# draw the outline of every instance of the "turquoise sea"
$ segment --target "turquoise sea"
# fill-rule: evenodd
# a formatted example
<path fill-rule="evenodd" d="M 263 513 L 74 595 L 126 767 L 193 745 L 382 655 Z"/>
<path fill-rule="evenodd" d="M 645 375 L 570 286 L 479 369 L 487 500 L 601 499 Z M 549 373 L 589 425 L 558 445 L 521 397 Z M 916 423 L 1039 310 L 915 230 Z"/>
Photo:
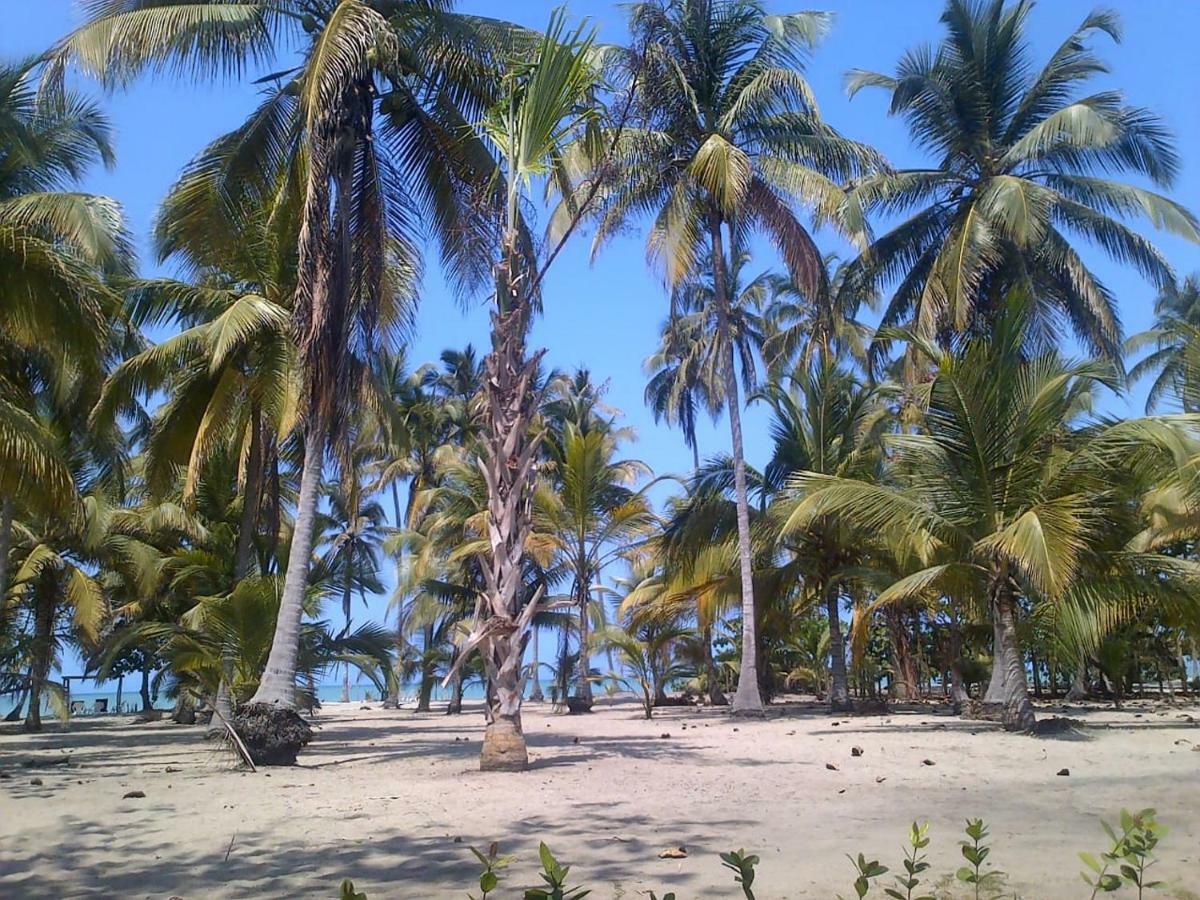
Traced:
<path fill-rule="evenodd" d="M 77 686 L 71 690 L 70 699 L 75 709 L 74 715 L 97 715 L 97 700 L 103 701 L 99 706 L 111 713 L 117 712 L 117 692 L 113 690 L 82 690 Z M 121 712 L 131 714 L 141 711 L 141 700 L 136 684 L 132 689 L 127 686 L 122 692 L 120 700 Z M 381 699 L 378 690 L 368 683 L 351 684 L 350 693 L 352 701 L 377 701 Z M 341 700 L 342 685 L 338 683 L 318 685 L 318 697 L 323 701 L 337 702 Z M 466 684 L 464 695 L 465 699 L 478 700 L 483 698 L 483 684 L 477 680 Z M 12 695 L 0 695 L 0 720 L 10 712 L 18 698 Z M 450 698 L 450 688 L 442 689 L 439 683 L 435 683 L 432 698 L 434 702 L 444 702 Z M 419 685 L 415 683 L 405 685 L 400 693 L 403 700 L 415 699 Z M 175 703 L 161 694 L 153 705 L 156 709 L 171 710 Z M 43 716 L 50 716 L 54 713 L 48 701 L 43 699 Z M 550 685 L 543 683 L 543 691 L 549 696 Z M 78 710 L 80 701 L 83 705 L 82 714 Z"/>

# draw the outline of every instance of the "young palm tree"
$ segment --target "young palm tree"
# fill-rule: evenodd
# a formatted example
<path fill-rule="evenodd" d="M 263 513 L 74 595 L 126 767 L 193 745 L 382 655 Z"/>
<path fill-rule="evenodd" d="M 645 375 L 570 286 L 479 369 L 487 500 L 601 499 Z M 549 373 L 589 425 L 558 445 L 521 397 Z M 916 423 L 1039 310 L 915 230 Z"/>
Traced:
<path fill-rule="evenodd" d="M 641 123 L 619 141 L 617 163 L 623 177 L 606 193 L 594 240 L 597 248 L 633 217 L 649 213 L 653 220 L 649 241 L 649 254 L 661 261 L 670 286 L 692 281 L 707 267 L 711 277 L 721 358 L 714 360 L 729 417 L 735 474 L 744 631 L 742 673 L 734 706 L 737 712 L 760 713 L 763 705 L 758 692 L 752 564 L 734 344 L 730 337 L 733 292 L 727 278 L 737 251 L 751 231 L 763 231 L 780 252 L 792 277 L 814 295 L 823 273 L 820 255 L 792 206 L 796 200 L 811 207 L 820 219 L 838 222 L 844 195 L 835 180 L 860 175 L 878 162 L 877 154 L 840 136 L 819 118 L 810 88 L 798 69 L 801 58 L 827 30 L 831 17 L 820 13 L 768 15 L 758 0 L 648 0 L 631 7 L 630 31 L 642 57 Z"/>
<path fill-rule="evenodd" d="M 909 325 L 925 338 L 978 328 L 1002 313 L 1008 289 L 1019 282 L 1038 300 L 1033 338 L 1055 338 L 1054 324 L 1060 316 L 1093 351 L 1118 360 L 1122 334 L 1113 296 L 1082 259 L 1070 237 L 1084 238 L 1162 287 L 1171 279 L 1171 268 L 1149 241 L 1122 221 L 1135 217 L 1194 241 L 1200 239 L 1196 218 L 1176 202 L 1151 191 L 1105 176 L 1129 173 L 1165 188 L 1173 184 L 1180 163 L 1168 131 L 1153 112 L 1126 104 L 1120 92 L 1107 90 L 1080 97 L 1084 83 L 1109 69 L 1087 44 L 1098 33 L 1119 40 L 1119 23 L 1114 13 L 1094 12 L 1060 44 L 1040 71 L 1034 67 L 1026 34 L 1032 2 L 947 0 L 941 19 L 947 33 L 939 46 L 908 51 L 892 76 L 857 70 L 848 75 L 851 96 L 864 87 L 880 87 L 891 94 L 890 113 L 902 116 L 916 145 L 931 155 L 931 166 L 872 175 L 855 183 L 848 195 L 847 221 L 864 221 L 869 212 L 910 213 L 908 219 L 874 240 L 854 265 L 853 279 L 869 283 L 885 278 L 898 284 L 883 316 L 883 325 Z"/>
<path fill-rule="evenodd" d="M 882 459 L 880 439 L 889 417 L 878 390 L 859 385 L 851 375 L 822 353 L 819 368 L 797 368 L 790 390 L 775 382 L 761 392 L 774 413 L 772 422 L 773 454 L 764 473 L 767 483 L 780 491 L 794 472 L 812 472 L 846 478 L 878 476 Z M 841 609 L 851 583 L 846 570 L 862 564 L 872 536 L 855 530 L 846 519 L 830 517 L 806 521 L 803 528 L 781 530 L 779 545 L 788 558 L 784 565 L 799 573 L 814 605 L 823 606 L 827 614 L 831 665 L 829 702 L 833 711 L 845 711 L 851 707 Z M 787 516 L 787 503 L 785 499 L 772 510 L 774 516 Z"/>
<path fill-rule="evenodd" d="M 568 421 L 560 437 L 549 440 L 557 502 L 552 509 L 555 530 L 572 577 L 572 598 L 579 610 L 579 676 L 572 711 L 588 711 L 592 704 L 589 629 L 591 617 L 591 595 L 609 563 L 630 549 L 630 543 L 644 537 L 655 519 L 642 490 L 634 490 L 633 483 L 650 471 L 641 461 L 617 458 L 619 444 L 610 423 L 594 420 L 583 428 Z"/>
<path fill-rule="evenodd" d="M 934 369 L 922 433 L 890 434 L 891 480 L 885 481 L 806 471 L 789 480 L 795 501 L 786 528 L 807 528 L 827 517 L 842 519 L 865 532 L 900 541 L 906 534 L 935 548 L 928 565 L 899 579 L 877 597 L 880 604 L 937 591 L 946 597 L 971 598 L 987 608 L 994 630 L 995 699 L 1007 727 L 1025 730 L 1035 725 L 1017 629 L 1021 605 L 1061 604 L 1084 595 L 1092 603 L 1126 592 L 1130 573 L 1163 571 L 1168 562 L 1152 554 L 1143 558 L 1112 539 L 1111 522 L 1121 521 L 1132 501 L 1113 485 L 1135 486 L 1143 482 L 1136 469 L 1150 459 L 1187 459 L 1189 455 L 1183 420 L 1147 419 L 1081 426 L 1080 419 L 1095 388 L 1116 384 L 1112 366 L 1102 362 L 1067 363 L 1054 350 L 1026 357 L 1028 309 L 1015 301 L 990 338 L 969 339 L 948 352 L 911 334 L 908 338 Z"/>

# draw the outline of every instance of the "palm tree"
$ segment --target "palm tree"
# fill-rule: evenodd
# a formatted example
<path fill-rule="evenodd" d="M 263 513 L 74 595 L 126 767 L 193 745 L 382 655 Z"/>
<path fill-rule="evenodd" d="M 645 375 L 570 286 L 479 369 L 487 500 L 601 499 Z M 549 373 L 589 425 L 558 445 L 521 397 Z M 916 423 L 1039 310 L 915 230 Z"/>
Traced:
<path fill-rule="evenodd" d="M 696 431 L 698 412 L 705 411 L 715 420 L 722 410 L 723 389 L 721 383 L 708 380 L 716 373 L 705 370 L 702 357 L 693 351 L 704 342 L 703 321 L 696 318 L 681 316 L 663 323 L 659 348 L 643 364 L 649 378 L 644 393 L 645 404 L 650 408 L 656 423 L 662 420 L 681 429 L 685 444 L 693 453 L 693 472 L 700 469 L 700 458 Z"/>
<path fill-rule="evenodd" d="M 899 542 L 906 535 L 934 547 L 929 564 L 895 581 L 875 599 L 879 605 L 933 592 L 980 603 L 991 619 L 994 638 L 994 697 L 1006 726 L 1024 730 L 1035 724 L 1016 627 L 1022 606 L 1125 603 L 1134 592 L 1145 591 L 1176 564 L 1154 553 L 1143 556 L 1114 537 L 1111 523 L 1121 521 L 1136 504 L 1129 499 L 1146 480 L 1138 471 L 1153 459 L 1169 469 L 1190 455 L 1183 429 L 1191 423 L 1165 418 L 1079 424 L 1093 390 L 1116 383 L 1112 365 L 1096 362 L 1069 363 L 1052 350 L 1027 358 L 1027 318 L 1037 315 L 1015 300 L 991 337 L 968 339 L 947 351 L 910 334 L 908 339 L 934 370 L 922 433 L 896 433 L 887 437 L 893 472 L 887 481 L 808 471 L 793 475 L 788 484 L 795 501 L 785 528 L 807 528 L 827 517 L 842 519 L 869 534 Z"/>
<path fill-rule="evenodd" d="M 630 542 L 644 537 L 655 519 L 642 490 L 634 490 L 633 483 L 650 472 L 645 464 L 633 459 L 618 459 L 619 442 L 609 422 L 593 420 L 582 425 L 568 421 L 560 437 L 549 440 L 557 502 L 553 508 L 553 521 L 572 579 L 572 597 L 579 611 L 579 676 L 572 711 L 589 711 L 592 704 L 589 631 L 591 593 L 601 581 L 605 568 L 622 553 L 630 551 Z"/>
<path fill-rule="evenodd" d="M 814 295 L 823 273 L 820 256 L 792 206 L 795 199 L 810 206 L 821 220 L 837 222 L 844 195 L 834 179 L 859 175 L 879 162 L 875 153 L 842 138 L 819 118 L 809 85 L 797 69 L 801 58 L 827 30 L 831 17 L 820 13 L 768 15 L 757 0 L 647 0 L 631 7 L 630 30 L 639 53 L 644 87 L 639 108 L 641 122 L 618 143 L 617 166 L 623 177 L 605 193 L 594 242 L 597 248 L 634 216 L 649 214 L 653 219 L 648 245 L 650 255 L 662 262 L 667 282 L 673 287 L 695 279 L 706 268 L 712 284 L 720 357 L 715 361 L 729 417 L 735 477 L 745 641 L 735 711 L 760 714 L 763 705 L 758 691 L 752 561 L 734 344 L 730 337 L 733 292 L 727 276 L 750 231 L 763 231 L 779 250 L 791 276 Z"/>
<path fill-rule="evenodd" d="M 597 80 L 591 41 L 580 30 L 567 35 L 561 14 L 554 14 L 544 39 L 526 62 L 512 66 L 503 79 L 501 100 L 488 111 L 481 128 L 498 156 L 496 174 L 506 193 L 499 259 L 496 265 L 491 351 L 486 358 L 484 433 L 479 445 L 480 469 L 486 479 L 488 500 L 486 519 L 489 551 L 483 569 L 486 587 L 477 609 L 476 620 L 460 656 L 460 664 L 478 647 L 490 685 L 489 722 L 481 753 L 481 770 L 524 770 L 528 757 L 519 717 L 524 690 L 523 656 L 532 618 L 543 609 L 540 592 L 528 598 L 523 591 L 526 545 L 531 531 L 531 474 L 541 442 L 529 433 L 540 403 L 534 382 L 541 353 L 527 354 L 526 343 L 531 319 L 538 303 L 540 282 L 561 241 L 537 268 L 520 212 L 531 179 L 555 169 L 569 141 L 594 125 L 599 114 L 590 103 Z"/>
<path fill-rule="evenodd" d="M 384 538 L 385 512 L 379 503 L 364 496 L 360 461 L 353 458 L 344 467 L 341 480 L 328 494 L 329 511 L 321 516 L 319 531 L 323 536 L 321 541 L 326 547 L 323 559 L 325 569 L 341 583 L 341 603 L 344 620 L 343 636 L 350 634 L 353 592 L 357 590 L 364 601 L 367 592 L 380 593 L 383 589 L 378 577 L 380 551 Z M 343 669 L 342 702 L 350 702 L 349 666 Z"/>
<path fill-rule="evenodd" d="M 282 88 L 271 92 L 241 131 L 241 149 L 225 174 L 229 188 L 239 195 L 265 194 L 270 186 L 298 179 L 300 196 L 293 324 L 298 346 L 305 455 L 284 596 L 268 666 L 253 701 L 287 711 L 294 707 L 295 663 L 322 468 L 328 443 L 337 438 L 377 339 L 378 325 L 392 334 L 405 323 L 417 267 L 413 230 L 418 216 L 433 225 L 452 279 L 463 284 L 481 276 L 476 236 L 487 231 L 460 225 L 481 220 L 477 192 L 465 197 L 483 156 L 479 141 L 464 140 L 465 125 L 491 102 L 495 89 L 490 60 L 512 40 L 513 31 L 493 23 L 451 17 L 437 3 L 397 0 L 388 3 L 257 0 L 233 5 L 217 0 L 161 3 L 148 7 L 136 0 L 94 5 L 90 19 L 48 53 L 48 71 L 58 81 L 72 62 L 114 87 L 147 70 L 174 70 L 200 77 L 240 75 L 248 65 L 281 54 L 290 41 L 298 45 L 300 64 L 281 72 Z"/>
<path fill-rule="evenodd" d="M 71 91 L 44 96 L 37 91 L 35 62 L 0 63 L 0 261 L 0 456 L 0 604 L 9 585 L 14 520 L 29 512 L 62 512 L 79 504 L 70 461 L 37 407 L 57 392 L 70 393 L 77 379 L 98 380 L 112 346 L 118 297 L 108 286 L 109 276 L 127 276 L 131 268 L 131 244 L 119 205 L 107 198 L 70 190 L 95 163 L 113 164 L 110 125 L 94 103 Z"/>
<path fill-rule="evenodd" d="M 870 212 L 912 214 L 873 242 L 855 263 L 852 277 L 860 282 L 896 281 L 896 289 L 882 316 L 885 327 L 910 324 L 925 338 L 978 329 L 1002 313 L 1009 287 L 1021 283 L 1039 301 L 1031 339 L 1055 339 L 1054 324 L 1060 316 L 1093 351 L 1119 360 L 1121 331 L 1113 296 L 1083 260 L 1068 236 L 1084 238 L 1162 287 L 1171 280 L 1171 268 L 1151 243 L 1122 220 L 1141 217 L 1155 226 L 1196 241 L 1200 238 L 1196 218 L 1176 202 L 1141 187 L 1103 177 L 1110 173 L 1129 173 L 1165 188 L 1173 184 L 1180 163 L 1165 125 L 1149 110 L 1127 105 L 1121 93 L 1110 89 L 1079 97 L 1083 84 L 1108 68 L 1087 44 L 1098 33 L 1119 40 L 1119 22 L 1113 13 L 1095 11 L 1060 44 L 1040 71 L 1033 67 L 1026 35 L 1032 2 L 947 0 L 941 19 L 947 34 L 937 48 L 915 48 L 903 56 L 893 76 L 858 70 L 848 75 L 851 96 L 864 87 L 880 87 L 891 94 L 890 113 L 903 116 L 915 145 L 932 156 L 932 166 L 871 175 L 855 183 L 847 196 L 846 222 L 863 222 Z"/>
<path fill-rule="evenodd" d="M 769 384 L 760 395 L 772 408 L 773 453 L 763 476 L 777 493 L 795 472 L 811 472 L 843 478 L 873 478 L 881 474 L 881 434 L 889 420 L 879 389 L 863 387 L 822 350 L 817 368 L 797 368 L 789 389 L 778 383 Z M 846 518 L 807 519 L 802 528 L 780 530 L 779 545 L 788 558 L 783 564 L 799 573 L 814 605 L 823 606 L 827 614 L 831 665 L 829 702 L 833 711 L 845 711 L 851 706 L 840 608 L 850 586 L 847 570 L 863 564 L 872 535 L 854 530 Z M 785 498 L 772 511 L 774 516 L 788 516 L 788 505 Z"/>
<path fill-rule="evenodd" d="M 1130 338 L 1125 349 L 1134 353 L 1144 347 L 1152 347 L 1151 352 L 1130 369 L 1129 380 L 1134 382 L 1158 371 L 1147 396 L 1146 410 L 1149 414 L 1168 396 L 1172 396 L 1186 413 L 1200 412 L 1200 358 L 1196 355 L 1200 347 L 1200 276 L 1193 274 L 1180 283 L 1172 281 L 1161 290 L 1155 302 L 1155 326 Z"/>
<path fill-rule="evenodd" d="M 859 293 L 860 286 L 847 277 L 849 265 L 831 254 L 825 257 L 826 277 L 820 281 L 818 295 L 810 296 L 785 274 L 771 276 L 769 283 L 770 300 L 764 311 L 766 330 L 762 353 L 771 372 L 788 372 L 792 366 L 808 371 L 832 361 L 851 361 L 866 370 L 868 363 L 867 348 L 871 333 L 870 329 L 856 318 L 864 302 L 873 307 L 877 295 Z"/>
<path fill-rule="evenodd" d="M 651 618 L 626 628 L 610 626 L 597 632 L 596 638 L 600 646 L 617 650 L 622 669 L 630 674 L 609 673 L 608 678 L 620 684 L 635 687 L 640 696 L 646 720 L 652 719 L 656 701 L 670 683 L 687 675 L 689 670 L 683 662 L 673 658 L 672 649 L 689 634 L 686 629 L 667 626 Z"/>

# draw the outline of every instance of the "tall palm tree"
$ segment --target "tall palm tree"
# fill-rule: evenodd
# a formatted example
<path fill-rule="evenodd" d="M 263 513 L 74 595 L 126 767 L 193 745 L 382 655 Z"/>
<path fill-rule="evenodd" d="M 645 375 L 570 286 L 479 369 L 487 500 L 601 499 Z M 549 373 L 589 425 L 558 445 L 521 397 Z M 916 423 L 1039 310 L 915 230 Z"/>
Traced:
<path fill-rule="evenodd" d="M 1107 90 L 1081 96 L 1084 84 L 1109 68 L 1089 47 L 1090 38 L 1102 34 L 1119 41 L 1120 25 L 1114 13 L 1095 11 L 1057 47 L 1043 67 L 1035 69 L 1026 33 L 1033 2 L 947 0 L 941 19 L 946 35 L 935 48 L 916 48 L 903 56 L 892 76 L 859 70 L 849 74 L 849 92 L 876 86 L 891 94 L 890 113 L 903 117 L 915 144 L 932 157 L 930 166 L 871 175 L 856 182 L 847 195 L 846 221 L 863 223 L 871 212 L 910 213 L 909 217 L 873 241 L 855 264 L 853 278 L 870 283 L 883 278 L 897 284 L 882 318 L 885 326 L 910 324 L 925 338 L 979 328 L 1003 312 L 1007 289 L 1020 282 L 1039 300 L 1031 339 L 1054 340 L 1056 321 L 1065 320 L 1094 352 L 1119 360 L 1121 328 L 1114 297 L 1083 260 L 1070 238 L 1083 238 L 1163 287 L 1171 279 L 1171 268 L 1152 244 L 1123 221 L 1135 217 L 1191 240 L 1200 239 L 1196 218 L 1181 205 L 1155 192 L 1105 176 L 1129 173 L 1168 189 L 1178 173 L 1179 159 L 1166 127 L 1150 110 L 1127 105 L 1120 91 Z"/>
<path fill-rule="evenodd" d="M 327 445 L 337 438 L 380 331 L 403 326 L 418 266 L 414 231 L 418 218 L 432 225 L 453 280 L 464 283 L 481 276 L 476 238 L 487 230 L 461 225 L 481 221 L 479 194 L 464 197 L 483 151 L 479 141 L 464 140 L 465 126 L 489 104 L 496 88 L 490 61 L 512 36 L 510 28 L 452 17 L 439 2 L 254 0 L 238 5 L 215 0 L 145 4 L 140 0 L 116 0 L 92 5 L 90 19 L 49 53 L 49 72 L 59 80 L 72 62 L 115 87 L 147 70 L 184 72 L 195 77 L 238 76 L 250 65 L 295 49 L 299 63 L 278 75 L 284 86 L 271 93 L 242 130 L 241 152 L 231 163 L 227 180 L 237 191 L 253 193 L 296 177 L 301 185 L 293 324 L 298 347 L 305 454 L 284 595 L 268 665 L 253 701 L 289 711 L 294 705 L 295 663 L 318 493 Z"/>
<path fill-rule="evenodd" d="M 534 256 L 521 213 L 532 179 L 547 174 L 566 176 L 559 164 L 569 143 L 585 131 L 594 131 L 600 113 L 594 103 L 601 59 L 581 29 L 568 34 L 561 14 L 555 14 L 539 46 L 504 75 L 501 98 L 486 115 L 480 128 L 495 150 L 497 162 L 491 173 L 506 192 L 491 322 L 492 347 L 485 360 L 484 427 L 479 445 L 480 469 L 486 479 L 488 499 L 486 518 L 489 550 L 483 569 L 486 588 L 481 594 L 474 624 L 460 656 L 460 664 L 478 647 L 490 685 L 489 722 L 481 754 L 482 770 L 525 769 L 528 757 L 519 715 L 524 691 L 524 650 L 532 618 L 544 609 L 540 592 L 528 598 L 524 591 L 526 543 L 531 533 L 531 476 L 541 442 L 530 432 L 541 400 L 535 382 L 541 353 L 527 353 L 528 328 L 539 301 L 541 280 L 562 244 L 560 239 L 540 263 Z"/>
<path fill-rule="evenodd" d="M 598 248 L 633 217 L 648 214 L 653 221 L 647 248 L 659 260 L 672 287 L 694 279 L 704 267 L 711 273 L 722 351 L 718 371 L 729 416 L 735 474 L 745 642 L 735 712 L 759 713 L 763 707 L 758 691 L 752 566 L 741 421 L 732 343 L 729 339 L 732 291 L 727 275 L 739 247 L 751 231 L 763 231 L 777 248 L 793 278 L 813 293 L 823 274 L 821 258 L 794 207 L 796 200 L 811 208 L 820 219 L 837 223 L 844 196 L 836 181 L 861 174 L 879 162 L 875 153 L 842 137 L 820 119 L 810 87 L 798 70 L 802 57 L 822 37 L 832 19 L 824 13 L 769 15 L 757 0 L 647 0 L 631 7 L 630 30 L 641 60 L 644 88 L 639 102 L 640 123 L 619 141 L 617 166 L 623 177 L 605 194 L 594 243 Z"/>
<path fill-rule="evenodd" d="M 891 479 L 885 481 L 806 471 L 789 479 L 795 502 L 785 527 L 806 528 L 826 517 L 840 518 L 868 533 L 899 541 L 908 535 L 936 548 L 927 565 L 895 581 L 876 598 L 881 604 L 938 591 L 943 596 L 973 600 L 985 607 L 993 625 L 995 679 L 992 693 L 1007 727 L 1025 730 L 1035 725 L 1017 629 L 1022 606 L 1124 602 L 1136 590 L 1151 590 L 1159 575 L 1177 568 L 1175 561 L 1113 542 L 1111 523 L 1122 521 L 1144 479 L 1138 472 L 1152 459 L 1168 468 L 1189 457 L 1188 420 L 1165 418 L 1082 424 L 1092 391 L 1117 381 L 1110 363 L 1066 361 L 1051 349 L 1032 357 L 1026 355 L 1028 320 L 1037 315 L 1021 302 L 1013 302 L 991 337 L 968 339 L 947 351 L 910 334 L 908 338 L 934 370 L 922 432 L 890 434 Z"/>
<path fill-rule="evenodd" d="M 719 278 L 711 266 L 703 266 L 695 277 L 678 284 L 672 294 L 673 317 L 663 329 L 671 336 L 663 339 L 677 348 L 679 359 L 674 365 L 675 378 L 685 385 L 689 382 L 704 386 L 701 390 L 713 409 L 727 408 L 732 422 L 736 418 L 738 438 L 733 456 L 735 507 L 745 506 L 746 482 L 744 460 L 739 467 L 740 445 L 740 387 L 749 396 L 756 388 L 758 367 L 756 360 L 764 340 L 765 323 L 762 312 L 768 301 L 771 276 L 767 271 L 747 280 L 742 273 L 750 261 L 750 254 L 731 248 L 728 266 Z M 757 644 L 755 610 L 750 610 L 747 620 L 746 593 L 753 594 L 752 582 L 743 581 L 743 617 L 744 640 Z M 744 648 L 742 657 L 748 667 L 755 658 L 755 647 Z M 734 366 L 735 379 L 731 382 L 726 378 L 726 366 Z M 754 703 L 743 699 L 742 711 L 755 709 Z M 739 523 L 739 554 L 741 550 L 741 527 Z M 754 674 L 743 672 L 757 679 L 757 666 Z M 750 525 L 747 511 L 746 528 Z"/>
<path fill-rule="evenodd" d="M 13 521 L 34 505 L 37 512 L 64 511 L 79 504 L 70 461 L 37 409 L 40 401 L 80 379 L 97 380 L 102 377 L 117 317 L 117 294 L 108 287 L 109 276 L 128 276 L 133 254 L 119 205 L 107 198 L 71 190 L 95 163 L 113 164 L 110 126 L 96 105 L 73 91 L 44 96 L 37 91 L 38 66 L 32 61 L 0 63 L 0 466 L 0 603 L 9 584 Z"/>

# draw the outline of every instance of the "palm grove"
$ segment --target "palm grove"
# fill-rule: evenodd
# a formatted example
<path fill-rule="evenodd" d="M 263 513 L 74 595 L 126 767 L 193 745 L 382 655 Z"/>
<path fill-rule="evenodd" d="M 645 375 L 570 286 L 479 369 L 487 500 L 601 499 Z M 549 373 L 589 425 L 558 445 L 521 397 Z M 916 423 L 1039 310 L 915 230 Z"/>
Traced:
<path fill-rule="evenodd" d="M 751 715 L 782 690 L 809 690 L 840 710 L 863 698 L 945 695 L 958 709 L 1032 729 L 1031 691 L 1123 694 L 1153 680 L 1185 689 L 1200 632 L 1196 559 L 1200 294 L 1172 270 L 1141 227 L 1200 240 L 1196 218 L 1168 196 L 1180 162 L 1165 124 L 1115 91 L 1088 92 L 1106 66 L 1094 46 L 1121 36 L 1113 15 L 1093 13 L 1043 61 L 1028 49 L 1029 3 L 947 1 L 937 45 L 905 51 L 891 73 L 849 72 L 849 90 L 883 90 L 925 163 L 906 170 L 824 122 L 802 68 L 833 23 L 825 13 L 771 14 L 753 0 L 646 0 L 629 8 L 627 44 L 606 46 L 556 12 L 543 33 L 456 12 L 443 0 L 103 1 L 87 4 L 87 21 L 40 57 L 0 68 L 0 671 L 32 730 L 62 693 L 51 674 L 69 645 L 99 677 L 139 671 L 175 700 L 178 719 L 208 709 L 253 740 L 260 760 L 292 760 L 309 735 L 299 715 L 324 677 L 356 671 L 393 704 L 411 683 L 424 710 L 441 681 L 458 712 L 467 683 L 482 683 L 488 722 L 481 767 L 520 770 L 527 762 L 520 707 L 547 682 L 572 712 L 588 710 L 598 686 L 632 689 L 649 715 L 677 689 Z M 563 372 L 527 340 L 560 250 L 587 237 L 600 268 L 609 238 L 636 229 L 665 285 L 663 328 L 646 366 L 646 404 L 693 449 L 694 470 L 663 481 L 630 455 L 632 438 L 591 372 Z M 264 98 L 240 126 L 201 149 L 159 206 L 153 252 L 176 278 L 140 279 L 118 203 L 76 190 L 92 166 L 114 164 L 108 121 L 78 83 L 116 92 L 147 71 L 191 80 L 238 79 L 265 65 Z M 460 297 L 490 300 L 490 344 L 416 366 L 406 355 L 427 247 Z M 1112 295 L 1086 262 L 1099 253 L 1136 270 L 1160 292 L 1155 328 L 1127 340 Z M 1121 421 L 1096 412 L 1103 393 L 1152 379 L 1148 415 Z M 742 408 L 769 409 L 771 452 L 758 466 L 743 453 Z M 729 451 L 701 458 L 695 429 L 704 416 L 729 422 Z M 361 599 L 397 584 L 386 625 L 360 619 Z M 821 253 L 814 230 L 854 248 L 844 260 Z M 1069 331 L 1086 354 L 1072 359 L 1058 339 Z"/>

